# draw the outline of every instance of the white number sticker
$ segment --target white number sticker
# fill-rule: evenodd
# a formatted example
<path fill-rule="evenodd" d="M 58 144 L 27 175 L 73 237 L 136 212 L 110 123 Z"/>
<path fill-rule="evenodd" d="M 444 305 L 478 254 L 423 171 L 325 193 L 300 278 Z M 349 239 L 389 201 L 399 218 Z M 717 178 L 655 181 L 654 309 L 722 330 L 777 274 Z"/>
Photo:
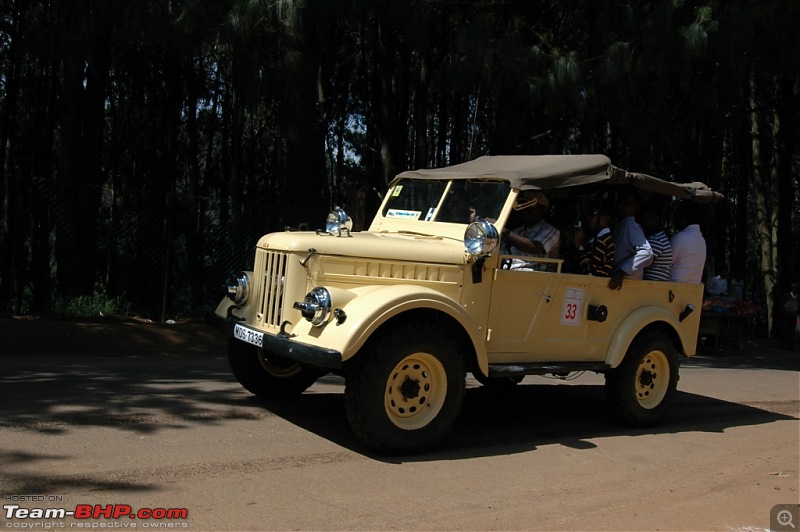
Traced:
<path fill-rule="evenodd" d="M 584 289 L 568 288 L 567 287 L 561 319 L 561 324 L 568 325 L 579 325 L 580 322 L 584 296 Z"/>
<path fill-rule="evenodd" d="M 263 333 L 249 329 L 238 324 L 236 324 L 234 330 L 234 337 L 245 342 L 259 347 L 263 347 Z"/>

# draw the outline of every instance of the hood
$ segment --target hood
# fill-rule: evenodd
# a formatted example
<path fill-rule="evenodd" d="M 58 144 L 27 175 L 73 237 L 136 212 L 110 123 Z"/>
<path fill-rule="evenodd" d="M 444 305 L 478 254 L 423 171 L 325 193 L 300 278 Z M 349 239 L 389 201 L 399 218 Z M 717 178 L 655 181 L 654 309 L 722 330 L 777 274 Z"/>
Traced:
<path fill-rule="evenodd" d="M 257 246 L 268 250 L 304 253 L 313 248 L 317 254 L 361 258 L 449 264 L 465 264 L 467 256 L 463 241 L 437 236 L 390 232 L 354 232 L 348 237 L 339 237 L 323 233 L 319 234 L 312 232 L 284 232 L 265 235 L 258 242 Z"/>

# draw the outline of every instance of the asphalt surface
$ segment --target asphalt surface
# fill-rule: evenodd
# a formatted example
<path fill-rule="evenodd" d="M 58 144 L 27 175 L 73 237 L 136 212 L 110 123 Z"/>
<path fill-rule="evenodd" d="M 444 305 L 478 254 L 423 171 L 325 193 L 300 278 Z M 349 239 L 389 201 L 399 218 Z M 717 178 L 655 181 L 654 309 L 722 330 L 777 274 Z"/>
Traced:
<path fill-rule="evenodd" d="M 237 384 L 228 370 L 222 337 L 198 323 L 155 325 L 130 321 L 72 322 L 36 320 L 0 320 L 0 491 L 4 506 L 0 524 L 4 530 L 76 528 L 162 528 L 196 530 L 767 530 L 774 505 L 799 504 L 798 471 L 800 460 L 800 352 L 778 351 L 765 340 L 741 341 L 740 349 L 698 356 L 682 365 L 678 397 L 664 425 L 652 430 L 631 430 L 614 425 L 606 416 L 601 376 L 590 373 L 569 381 L 529 377 L 508 393 L 495 393 L 479 386 L 471 377 L 461 417 L 439 450 L 418 456 L 389 457 L 372 454 L 352 435 L 344 415 L 342 379 L 328 375 L 295 400 L 276 402 L 256 399 Z M 172 519 L 114 518 L 102 513 L 128 510 L 147 509 L 186 510 Z M 53 509 L 101 512 L 96 519 L 61 518 Z"/>

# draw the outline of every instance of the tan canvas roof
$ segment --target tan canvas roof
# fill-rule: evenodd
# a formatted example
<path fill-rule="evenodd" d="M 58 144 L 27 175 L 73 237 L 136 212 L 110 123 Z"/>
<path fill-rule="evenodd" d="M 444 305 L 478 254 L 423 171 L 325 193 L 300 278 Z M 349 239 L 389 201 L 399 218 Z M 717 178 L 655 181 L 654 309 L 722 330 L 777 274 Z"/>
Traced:
<path fill-rule="evenodd" d="M 644 190 L 669 195 L 702 203 L 712 203 L 723 199 L 722 194 L 713 191 L 701 182 L 685 183 L 675 183 L 644 174 L 631 172 L 615 167 L 605 155 L 592 154 L 586 155 L 486 156 L 464 163 L 442 168 L 413 170 L 400 173 L 397 178 L 434 179 L 481 179 L 498 178 L 508 180 L 513 188 L 522 190 L 531 189 L 549 190 L 587 184 L 605 182 L 616 185 L 631 185 Z"/>

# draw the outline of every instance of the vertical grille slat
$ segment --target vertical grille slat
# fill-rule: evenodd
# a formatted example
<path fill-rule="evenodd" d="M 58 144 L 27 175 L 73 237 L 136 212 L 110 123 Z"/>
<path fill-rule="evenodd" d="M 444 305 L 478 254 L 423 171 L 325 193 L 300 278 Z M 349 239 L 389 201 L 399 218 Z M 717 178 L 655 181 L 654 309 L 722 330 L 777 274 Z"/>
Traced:
<path fill-rule="evenodd" d="M 282 310 L 282 299 L 283 299 L 287 257 L 285 253 L 276 252 L 258 249 L 259 258 L 256 262 L 262 266 L 263 270 L 263 285 L 262 298 L 260 310 L 264 320 L 263 324 L 266 326 L 280 326 Z"/>

